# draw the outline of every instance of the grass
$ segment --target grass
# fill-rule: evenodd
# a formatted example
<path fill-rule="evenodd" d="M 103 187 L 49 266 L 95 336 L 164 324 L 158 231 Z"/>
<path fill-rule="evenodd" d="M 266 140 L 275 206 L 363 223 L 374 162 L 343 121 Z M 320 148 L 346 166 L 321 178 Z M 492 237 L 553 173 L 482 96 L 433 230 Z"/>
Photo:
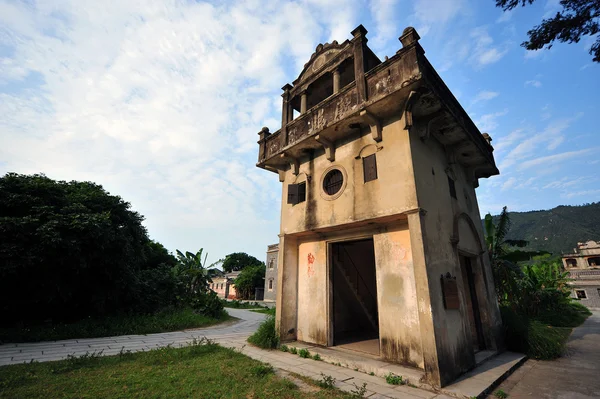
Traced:
<path fill-rule="evenodd" d="M 266 314 L 274 316 L 276 311 L 275 308 L 265 308 L 261 309 L 250 309 L 250 311 L 258 313 Z"/>
<path fill-rule="evenodd" d="M 388 384 L 395 385 L 406 385 L 408 381 L 403 379 L 403 377 L 401 376 L 396 375 L 390 372 L 385 377 L 385 379 Z"/>
<path fill-rule="evenodd" d="M 509 349 L 515 351 L 525 353 L 531 358 L 543 360 L 551 360 L 560 357 L 564 351 L 568 339 L 573 329 L 583 323 L 591 313 L 587 308 L 576 302 L 572 302 L 552 311 L 548 311 L 539 315 L 533 319 L 529 319 L 512 311 L 509 307 L 501 307 L 502 317 L 506 331 L 506 342 Z"/>
<path fill-rule="evenodd" d="M 197 313 L 192 308 L 184 308 L 180 309 L 168 309 L 149 315 L 126 315 L 112 316 L 101 319 L 86 319 L 72 323 L 60 323 L 51 325 L 23 326 L 8 328 L 0 328 L 0 342 L 32 342 L 79 338 L 88 338 L 138 334 L 145 334 L 174 331 L 190 328 L 206 327 L 230 319 L 229 315 L 225 312 L 218 319 L 205 316 Z"/>
<path fill-rule="evenodd" d="M 261 305 L 257 302 L 243 302 L 236 300 L 232 300 L 230 301 L 222 299 L 221 301 L 224 307 L 228 308 L 245 309 L 268 309 L 268 307 Z"/>
<path fill-rule="evenodd" d="M 182 348 L 163 348 L 152 351 L 106 357 L 90 356 L 83 358 L 72 358 L 64 361 L 16 365 L 0 367 L 0 398 L 22 399 L 51 398 L 240 398 L 290 398 L 348 399 L 352 396 L 335 389 L 326 389 L 316 392 L 302 392 L 290 381 L 275 375 L 271 366 L 252 359 L 236 351 L 206 341 Z"/>
<path fill-rule="evenodd" d="M 279 337 L 276 330 L 275 323 L 275 319 L 273 316 L 269 316 L 266 320 L 261 323 L 258 328 L 257 331 L 248 338 L 248 342 L 254 345 L 264 349 L 273 349 L 278 347 L 279 343 Z"/>

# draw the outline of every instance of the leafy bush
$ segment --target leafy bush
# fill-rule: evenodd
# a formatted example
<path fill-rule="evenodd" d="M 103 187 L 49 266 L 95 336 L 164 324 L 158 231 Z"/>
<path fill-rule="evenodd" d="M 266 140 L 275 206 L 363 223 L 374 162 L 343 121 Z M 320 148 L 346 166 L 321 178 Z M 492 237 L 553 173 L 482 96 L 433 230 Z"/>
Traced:
<path fill-rule="evenodd" d="M 218 318 L 222 317 L 224 314 L 224 308 L 222 303 L 220 299 L 216 293 L 212 291 L 207 291 L 209 292 L 195 294 L 191 301 L 191 306 L 202 314 L 209 317 Z"/>
<path fill-rule="evenodd" d="M 289 350 L 288 346 L 284 344 L 285 345 L 281 345 L 280 348 L 280 350 L 283 352 L 288 352 Z"/>
<path fill-rule="evenodd" d="M 403 385 L 407 384 L 408 381 L 403 379 L 403 377 L 401 376 L 396 375 L 390 372 L 385 377 L 385 379 L 388 384 L 397 385 Z"/>
<path fill-rule="evenodd" d="M 289 350 L 290 353 L 293 354 L 297 354 L 298 351 L 296 347 L 291 347 Z"/>
<path fill-rule="evenodd" d="M 312 358 L 313 360 L 320 361 L 321 359 L 320 355 L 318 353 L 312 356 Z"/>
<path fill-rule="evenodd" d="M 263 377 L 267 375 L 271 374 L 275 371 L 274 370 L 273 366 L 263 363 L 253 367 L 251 370 L 252 374 L 258 377 Z"/>
<path fill-rule="evenodd" d="M 298 355 L 302 358 L 309 358 L 310 356 L 310 354 L 308 350 L 303 348 L 298 351 Z"/>
<path fill-rule="evenodd" d="M 261 348 L 267 349 L 271 349 L 276 348 L 279 344 L 279 336 L 278 336 L 275 324 L 275 318 L 271 316 L 264 321 L 260 324 L 256 332 L 249 337 L 248 340 L 250 343 Z"/>
<path fill-rule="evenodd" d="M 254 297 L 256 287 L 262 287 L 264 284 L 264 280 L 266 271 L 266 267 L 264 263 L 258 265 L 245 267 L 235 280 L 235 284 L 237 296 L 243 299 L 249 299 Z"/>
<path fill-rule="evenodd" d="M 326 389 L 330 389 L 334 388 L 336 382 L 335 378 L 329 375 L 325 375 L 325 374 L 321 372 L 321 379 L 318 383 L 319 386 Z"/>

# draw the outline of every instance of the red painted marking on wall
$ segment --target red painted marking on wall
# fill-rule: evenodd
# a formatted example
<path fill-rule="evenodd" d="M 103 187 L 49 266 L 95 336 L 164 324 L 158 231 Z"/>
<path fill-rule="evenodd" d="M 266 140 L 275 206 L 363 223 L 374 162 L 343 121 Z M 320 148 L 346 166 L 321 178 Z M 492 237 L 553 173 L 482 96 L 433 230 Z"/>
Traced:
<path fill-rule="evenodd" d="M 313 254 L 311 253 L 309 253 L 307 258 L 308 262 L 308 264 L 307 273 L 309 277 L 313 276 L 315 273 L 314 268 L 311 266 L 314 264 L 315 258 Z"/>

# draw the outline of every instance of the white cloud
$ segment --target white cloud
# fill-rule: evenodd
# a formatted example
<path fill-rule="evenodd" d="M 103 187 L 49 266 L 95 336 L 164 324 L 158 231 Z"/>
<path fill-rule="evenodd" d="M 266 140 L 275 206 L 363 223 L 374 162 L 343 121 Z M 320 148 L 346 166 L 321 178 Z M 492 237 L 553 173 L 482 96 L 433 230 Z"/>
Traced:
<path fill-rule="evenodd" d="M 515 10 L 511 10 L 507 11 L 503 11 L 496 21 L 498 23 L 505 23 L 511 21 L 514 11 Z"/>
<path fill-rule="evenodd" d="M 419 24 L 416 27 L 423 36 L 427 34 L 430 30 L 434 29 L 440 32 L 444 29 L 445 25 L 456 17 L 468 11 L 468 3 L 464 0 L 443 1 L 433 0 L 415 0 L 413 3 L 413 7 L 414 13 L 413 18 L 417 20 Z"/>
<path fill-rule="evenodd" d="M 502 184 L 501 189 L 503 191 L 504 191 L 512 187 L 517 183 L 517 179 L 515 177 L 511 177 L 508 179 Z"/>
<path fill-rule="evenodd" d="M 150 234 L 171 249 L 197 250 L 201 246 L 217 257 L 238 249 L 261 256 L 267 244 L 278 241 L 280 185 L 275 174 L 255 168 L 257 131 L 266 124 L 274 131 L 279 127 L 280 86 L 294 78 L 322 38 L 347 39 L 357 20 L 348 1 L 292 3 L 278 4 L 254 1 L 213 4 L 162 0 L 105 2 L 64 0 L 32 5 L 0 3 L 0 44 L 12 50 L 0 61 L 0 145 L 1 172 L 45 173 L 51 178 L 95 181 L 131 202 L 135 210 L 145 215 Z M 38 75 L 40 86 L 18 89 L 19 83 Z M 2 91 L 8 81 L 13 89 Z"/>
<path fill-rule="evenodd" d="M 495 44 L 493 38 L 489 35 L 487 26 L 482 26 L 472 30 L 470 36 L 474 41 L 471 58 L 476 67 L 482 67 L 499 61 L 508 51 L 506 45 L 499 46 Z"/>
<path fill-rule="evenodd" d="M 472 105 L 476 103 L 484 101 L 488 101 L 497 97 L 499 94 L 498 92 L 488 91 L 480 91 L 475 97 L 472 103 Z"/>
<path fill-rule="evenodd" d="M 585 190 L 573 192 L 568 192 L 563 195 L 567 198 L 581 197 L 586 196 L 590 196 L 592 197 L 597 195 L 600 194 L 600 189 L 596 189 L 598 190 Z"/>
<path fill-rule="evenodd" d="M 492 132 L 497 128 L 499 124 L 497 120 L 498 118 L 507 114 L 509 110 L 507 110 L 486 114 L 483 115 L 474 122 L 478 127 L 481 132 L 488 132 L 488 133 Z"/>
<path fill-rule="evenodd" d="M 532 86 L 538 88 L 539 88 L 543 85 L 542 84 L 539 80 L 527 80 L 524 85 L 527 86 Z"/>
<path fill-rule="evenodd" d="M 535 158 L 521 163 L 519 166 L 519 170 L 523 170 L 538 166 L 549 165 L 553 165 L 562 161 L 576 157 L 586 154 L 595 149 L 583 149 L 585 150 L 571 151 L 565 152 L 542 157 Z"/>
<path fill-rule="evenodd" d="M 528 135 L 514 136 L 524 139 L 511 149 L 506 154 L 502 153 L 500 158 L 499 167 L 502 170 L 519 164 L 521 165 L 529 160 L 534 156 L 543 152 L 554 150 L 560 146 L 565 140 L 565 131 L 568 130 L 573 122 L 582 116 L 581 113 L 571 118 L 567 118 L 554 121 L 548 124 L 544 130 L 540 132 L 535 132 L 531 131 Z M 510 145 L 504 145 L 503 150 L 507 149 L 517 140 L 512 140 Z"/>

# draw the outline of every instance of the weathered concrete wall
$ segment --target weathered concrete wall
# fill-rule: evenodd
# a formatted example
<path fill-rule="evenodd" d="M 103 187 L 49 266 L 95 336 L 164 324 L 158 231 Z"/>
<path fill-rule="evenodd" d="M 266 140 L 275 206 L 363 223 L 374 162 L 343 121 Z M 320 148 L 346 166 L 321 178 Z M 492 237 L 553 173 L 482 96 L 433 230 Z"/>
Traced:
<path fill-rule="evenodd" d="M 298 243 L 296 238 L 280 236 L 278 263 L 276 311 L 276 325 L 279 331 L 280 339 L 284 341 L 296 340 L 297 324 L 298 284 Z"/>
<path fill-rule="evenodd" d="M 434 139 L 422 140 L 415 135 L 411 135 L 411 153 L 414 163 L 415 179 L 418 196 L 418 204 L 424 211 L 420 218 L 425 259 L 427 285 L 429 293 L 432 319 L 434 323 L 436 349 L 424 348 L 431 355 L 424 361 L 437 362 L 439 367 L 439 384 L 445 385 L 474 365 L 475 361 L 468 317 L 463 279 L 458 258 L 459 252 L 472 257 L 476 261 L 473 265 L 478 297 L 482 314 L 482 323 L 486 335 L 485 340 L 490 348 L 495 349 L 497 345 L 501 327 L 501 321 L 495 297 L 488 255 L 483 253 L 482 230 L 481 224 L 472 221 L 479 221 L 479 212 L 473 182 L 466 170 L 458 164 L 449 164 L 444 148 Z M 443 303 L 440 276 L 448 273 L 457 277 L 461 306 L 459 310 L 445 310 Z M 452 171 L 451 175 L 455 181 L 457 199 L 452 198 L 450 194 L 447 171 L 449 166 Z M 415 264 L 415 269 L 423 266 Z M 430 373 L 433 379 L 435 373 Z"/>
<path fill-rule="evenodd" d="M 379 308 L 379 327 L 381 355 L 387 359 L 421 368 L 424 368 L 421 335 L 419 323 L 417 296 L 414 274 L 412 254 L 409 230 L 407 225 L 392 227 L 388 231 L 373 235 L 376 261 L 377 292 Z"/>
<path fill-rule="evenodd" d="M 327 301 L 328 303 L 327 290 L 328 281 L 327 274 L 327 266 L 326 243 L 322 241 L 309 241 L 299 243 L 298 254 L 298 326 L 297 339 L 301 341 L 327 346 L 328 327 L 329 319 L 327 312 Z"/>
<path fill-rule="evenodd" d="M 282 196 L 281 234 L 290 234 L 365 220 L 378 217 L 398 214 L 416 207 L 416 197 L 408 137 L 398 119 L 384 121 L 383 132 L 384 141 L 377 145 L 368 131 L 361 136 L 346 143 L 336 143 L 335 162 L 328 161 L 323 153 L 317 153 L 313 159 L 304 160 L 300 165 L 300 173 L 296 177 L 289 169 L 285 174 Z M 327 170 L 332 166 L 340 167 L 345 174 L 345 186 L 340 196 L 334 200 L 327 200 L 323 194 L 322 179 Z M 287 185 L 307 181 L 306 201 L 295 205 L 287 204 Z M 376 152 L 378 179 L 364 183 L 362 158 Z"/>

